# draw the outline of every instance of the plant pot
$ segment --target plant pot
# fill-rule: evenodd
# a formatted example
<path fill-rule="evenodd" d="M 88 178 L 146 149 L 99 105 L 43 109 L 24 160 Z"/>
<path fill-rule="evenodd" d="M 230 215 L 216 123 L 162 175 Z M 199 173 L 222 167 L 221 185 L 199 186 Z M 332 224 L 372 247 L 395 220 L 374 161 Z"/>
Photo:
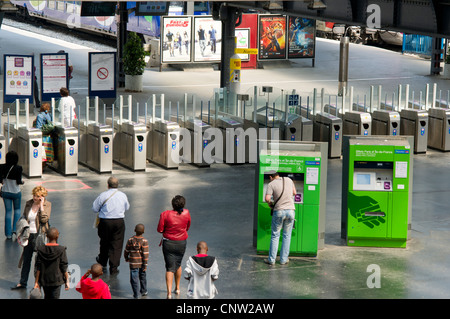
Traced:
<path fill-rule="evenodd" d="M 125 75 L 125 91 L 136 92 L 142 92 L 143 90 L 143 75 Z"/>
<path fill-rule="evenodd" d="M 450 64 L 446 64 L 448 63 L 444 64 L 444 68 L 443 77 L 447 79 L 450 79 Z"/>

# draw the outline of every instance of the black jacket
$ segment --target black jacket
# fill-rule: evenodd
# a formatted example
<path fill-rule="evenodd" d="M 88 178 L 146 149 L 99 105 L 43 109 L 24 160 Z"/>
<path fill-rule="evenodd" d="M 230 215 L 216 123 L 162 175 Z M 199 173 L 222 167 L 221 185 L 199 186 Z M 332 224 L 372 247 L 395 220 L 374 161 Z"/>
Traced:
<path fill-rule="evenodd" d="M 18 165 L 16 165 L 12 168 L 10 172 L 9 171 L 11 167 L 9 164 L 0 164 L 0 183 L 3 183 L 3 181 L 8 175 L 8 179 L 15 180 L 16 180 L 17 184 L 20 185 L 24 184 L 22 180 L 22 174 L 23 170 L 22 166 Z"/>
<path fill-rule="evenodd" d="M 66 253 L 66 247 L 58 245 L 46 245 L 38 248 L 37 253 L 35 268 L 40 271 L 39 281 L 39 285 L 44 287 L 49 286 L 59 286 L 65 284 L 64 275 L 67 271 L 68 265 L 68 261 Z"/>

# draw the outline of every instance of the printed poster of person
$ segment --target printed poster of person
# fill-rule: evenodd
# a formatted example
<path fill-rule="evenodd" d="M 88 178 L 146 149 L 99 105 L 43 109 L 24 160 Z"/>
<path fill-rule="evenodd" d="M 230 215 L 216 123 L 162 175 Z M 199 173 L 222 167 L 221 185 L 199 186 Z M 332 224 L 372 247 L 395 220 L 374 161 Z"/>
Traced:
<path fill-rule="evenodd" d="M 163 22 L 161 30 L 161 51 L 162 63 L 166 63 L 191 62 L 191 43 L 192 21 L 191 17 L 185 16 L 169 16 L 167 17 L 163 17 L 162 22 Z"/>
<path fill-rule="evenodd" d="M 271 59 L 286 59 L 286 16 L 276 16 L 268 15 L 266 16 L 259 16 L 259 50 L 258 55 L 260 60 Z"/>
<path fill-rule="evenodd" d="M 314 58 L 315 54 L 315 20 L 297 17 L 289 17 L 288 40 L 289 47 L 288 48 L 288 58 Z"/>
<path fill-rule="evenodd" d="M 221 48 L 222 22 L 214 20 L 211 16 L 199 16 L 194 18 L 194 35 L 195 39 L 194 54 L 194 62 L 211 61 L 221 61 Z"/>

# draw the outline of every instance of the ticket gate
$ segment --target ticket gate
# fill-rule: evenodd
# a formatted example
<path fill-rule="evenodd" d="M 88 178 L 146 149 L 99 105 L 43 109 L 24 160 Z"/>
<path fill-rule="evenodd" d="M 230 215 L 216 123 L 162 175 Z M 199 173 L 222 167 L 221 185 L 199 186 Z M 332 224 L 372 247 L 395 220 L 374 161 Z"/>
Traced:
<path fill-rule="evenodd" d="M 42 145 L 42 134 L 41 130 L 34 128 L 28 128 L 24 126 L 20 126 L 18 130 L 15 124 L 9 123 L 5 123 L 4 126 L 5 139 L 8 151 L 12 150 L 18 153 L 19 159 L 18 165 L 22 166 L 24 175 L 29 178 L 38 177 L 42 177 L 42 158 L 43 154 Z"/>
<path fill-rule="evenodd" d="M 220 116 L 217 120 L 216 127 L 222 131 L 223 141 L 223 151 L 222 156 L 225 158 L 221 159 L 226 163 L 229 164 L 240 164 L 245 163 L 246 151 L 244 147 L 245 139 L 243 127 L 243 124 L 229 117 L 224 116 Z M 242 130 L 236 130 L 240 128 Z"/>
<path fill-rule="evenodd" d="M 370 113 L 365 112 L 351 111 L 352 112 L 347 112 L 343 114 L 343 135 L 355 135 L 370 136 L 372 133 L 372 118 Z"/>
<path fill-rule="evenodd" d="M 145 124 L 128 121 L 114 121 L 110 118 L 106 118 L 106 124 L 112 126 L 114 131 L 112 149 L 113 157 L 113 161 L 133 171 L 146 170 L 147 136 L 147 130 Z"/>
<path fill-rule="evenodd" d="M 86 121 L 79 121 L 75 118 L 74 122 L 74 126 L 78 128 L 79 132 L 79 162 L 99 173 L 112 173 L 113 153 L 113 132 L 110 125 L 100 124 L 93 121 L 86 125 Z"/>
<path fill-rule="evenodd" d="M 328 142 L 328 158 L 340 158 L 342 153 L 342 119 L 336 116 L 332 115 L 328 113 L 324 113 L 320 112 L 314 116 L 314 132 L 313 136 L 315 141 L 324 142 Z"/>
<path fill-rule="evenodd" d="M 444 108 L 439 108 L 437 107 L 428 109 L 429 130 L 428 135 L 428 147 L 436 149 L 443 151 L 450 151 L 450 109 Z"/>
<path fill-rule="evenodd" d="M 18 153 L 19 159 L 18 165 L 22 166 L 24 175 L 30 178 L 35 177 L 42 177 L 42 158 L 43 154 L 42 145 L 42 134 L 41 130 L 34 128 L 29 128 L 22 126 L 17 131 L 17 142 L 15 151 Z M 15 148 L 9 148 L 9 150 L 13 150 Z"/>
<path fill-rule="evenodd" d="M 204 149 L 208 144 L 210 137 L 205 131 L 212 127 L 206 123 L 199 119 L 191 119 L 184 122 L 185 128 L 189 130 L 191 138 L 191 152 L 190 162 L 195 165 L 199 167 L 209 167 L 210 163 L 206 162 L 204 156 Z"/>
<path fill-rule="evenodd" d="M 287 113 L 287 119 L 282 123 L 281 128 L 283 132 L 285 140 L 298 141 L 313 141 L 313 121 L 297 114 Z"/>
<path fill-rule="evenodd" d="M 20 125 L 19 118 L 20 101 L 16 99 L 15 115 L 16 119 L 15 123 L 6 122 L 4 125 L 4 134 L 7 146 L 7 151 L 13 150 L 17 152 L 19 159 L 18 165 L 22 166 L 24 176 L 29 178 L 38 177 L 42 177 L 42 159 L 43 155 L 42 140 L 42 134 L 41 130 L 32 127 L 28 127 L 29 119 L 29 101 L 25 100 L 25 112 L 26 116 L 25 125 Z"/>
<path fill-rule="evenodd" d="M 255 192 L 253 241 L 258 254 L 267 254 L 270 248 L 271 236 L 271 218 L 270 209 L 265 200 L 266 191 L 270 182 L 269 174 L 277 171 L 280 177 L 288 177 L 293 180 L 296 191 L 294 198 L 295 214 L 295 220 L 291 237 L 289 256 L 317 256 L 318 251 L 324 248 L 325 234 L 327 163 L 327 144 L 320 142 L 286 141 L 259 141 L 260 143 L 266 143 L 267 147 L 262 147 L 258 154 L 258 161 L 255 167 Z"/>
<path fill-rule="evenodd" d="M 179 141 L 180 127 L 178 123 L 170 121 L 157 119 L 154 123 L 151 123 L 151 128 L 148 133 L 149 137 L 149 142 L 148 147 L 151 148 L 147 152 L 147 158 L 154 163 L 168 169 L 178 169 L 180 161 L 179 152 Z"/>
<path fill-rule="evenodd" d="M 400 111 L 401 123 L 401 135 L 407 135 L 414 136 L 414 153 L 425 153 L 427 149 L 428 135 L 428 112 L 424 110 L 416 109 L 404 109 Z"/>
<path fill-rule="evenodd" d="M 312 120 L 298 114 L 288 113 L 278 110 L 274 110 L 266 106 L 257 110 L 256 119 L 260 127 L 269 128 L 277 128 L 280 130 L 279 135 L 283 140 L 300 141 L 313 141 L 313 122 Z M 270 130 L 268 132 L 268 138 L 271 139 Z"/>
<path fill-rule="evenodd" d="M 400 135 L 400 115 L 397 111 L 380 110 L 376 110 L 372 112 L 372 135 L 388 135 L 395 136 Z"/>
<path fill-rule="evenodd" d="M 56 126 L 55 128 L 57 139 L 57 151 L 55 155 L 55 161 L 49 164 L 49 166 L 65 176 L 78 174 L 78 130 L 73 127 L 68 127 Z"/>

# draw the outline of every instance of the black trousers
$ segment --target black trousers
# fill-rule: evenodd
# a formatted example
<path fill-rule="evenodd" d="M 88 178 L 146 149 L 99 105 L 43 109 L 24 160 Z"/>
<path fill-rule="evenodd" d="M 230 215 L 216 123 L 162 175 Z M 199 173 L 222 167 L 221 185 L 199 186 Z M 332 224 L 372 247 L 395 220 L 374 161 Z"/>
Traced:
<path fill-rule="evenodd" d="M 100 219 L 98 227 L 98 235 L 100 239 L 100 251 L 98 257 L 98 262 L 104 267 L 106 267 L 109 260 L 110 273 L 116 272 L 120 264 L 120 258 L 121 260 L 123 246 L 125 231 L 125 225 L 123 217 L 118 219 Z"/>

